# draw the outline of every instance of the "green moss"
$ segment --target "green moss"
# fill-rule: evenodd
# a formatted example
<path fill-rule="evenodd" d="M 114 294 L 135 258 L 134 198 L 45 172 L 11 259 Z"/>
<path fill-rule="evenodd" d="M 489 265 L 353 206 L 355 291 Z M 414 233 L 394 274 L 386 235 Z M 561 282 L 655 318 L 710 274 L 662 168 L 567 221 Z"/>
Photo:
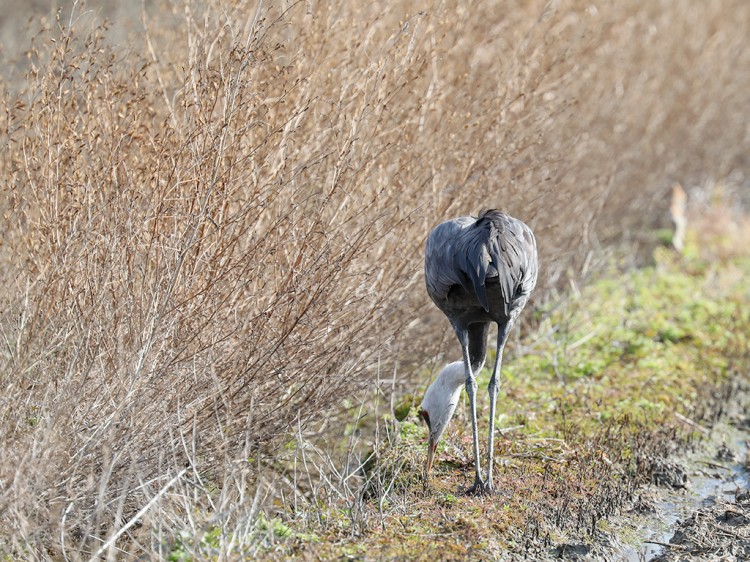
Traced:
<path fill-rule="evenodd" d="M 400 436 L 404 439 L 412 441 L 417 441 L 426 438 L 426 427 L 420 424 L 410 421 L 416 418 L 412 415 L 410 419 L 402 422 L 400 425 Z"/>
<path fill-rule="evenodd" d="M 404 421 L 409 415 L 413 407 L 415 400 L 414 395 L 408 394 L 402 398 L 400 402 L 394 407 L 394 416 L 396 420 L 400 421 Z"/>

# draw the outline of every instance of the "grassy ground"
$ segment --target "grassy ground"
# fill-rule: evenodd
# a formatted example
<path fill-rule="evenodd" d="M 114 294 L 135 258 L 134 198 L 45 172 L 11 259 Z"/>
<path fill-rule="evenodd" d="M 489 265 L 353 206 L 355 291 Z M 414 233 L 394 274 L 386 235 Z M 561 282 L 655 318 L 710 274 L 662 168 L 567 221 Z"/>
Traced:
<path fill-rule="evenodd" d="M 499 466 L 499 497 L 471 498 L 462 493 L 472 483 L 471 430 L 463 407 L 439 450 L 435 474 L 427 489 L 421 479 L 426 433 L 411 406 L 402 422 L 391 422 L 399 437 L 376 452 L 367 464 L 362 494 L 341 497 L 338 509 L 325 512 L 318 526 L 301 514 L 287 513 L 288 521 L 266 525 L 266 546 L 262 551 L 268 558 L 295 556 L 301 559 L 484 559 L 550 555 L 566 545 L 584 545 L 602 551 L 616 535 L 606 517 L 639 510 L 641 487 L 664 474 L 668 456 L 679 444 L 700 436 L 699 424 L 710 424 L 723 410 L 739 379 L 746 380 L 750 339 L 750 317 L 746 305 L 750 292 L 745 280 L 750 273 L 750 254 L 728 249 L 726 238 L 700 239 L 693 230 L 684 257 L 659 247 L 652 266 L 600 279 L 545 316 L 537 332 L 515 348 L 514 357 L 505 363 L 499 422 L 502 434 L 495 453 Z M 480 400 L 482 427 L 486 428 L 487 403 Z M 400 418 L 411 404 L 408 397 L 395 411 Z M 485 368 L 480 381 L 480 389 L 490 376 Z"/>

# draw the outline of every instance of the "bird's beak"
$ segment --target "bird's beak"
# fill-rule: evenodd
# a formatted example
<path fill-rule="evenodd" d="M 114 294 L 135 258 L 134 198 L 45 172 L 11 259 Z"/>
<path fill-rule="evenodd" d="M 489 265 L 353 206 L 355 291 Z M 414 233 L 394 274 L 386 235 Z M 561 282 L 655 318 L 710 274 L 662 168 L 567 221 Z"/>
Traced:
<path fill-rule="evenodd" d="M 430 436 L 428 444 L 426 465 L 425 476 L 426 481 L 429 477 L 432 466 L 435 452 L 437 447 L 437 439 L 434 439 L 432 435 Z"/>

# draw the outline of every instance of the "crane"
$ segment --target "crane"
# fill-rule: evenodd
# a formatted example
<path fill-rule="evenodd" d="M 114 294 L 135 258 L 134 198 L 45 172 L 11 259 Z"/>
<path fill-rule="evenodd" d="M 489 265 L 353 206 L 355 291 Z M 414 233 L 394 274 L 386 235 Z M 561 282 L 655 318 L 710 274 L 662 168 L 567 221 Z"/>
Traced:
<path fill-rule="evenodd" d="M 472 425 L 475 466 L 475 481 L 468 494 L 493 493 L 493 464 L 495 409 L 502 355 L 510 330 L 526 304 L 536 284 L 538 268 L 538 258 L 534 234 L 526 224 L 498 210 L 490 209 L 480 213 L 478 217 L 462 217 L 446 221 L 434 228 L 427 239 L 425 258 L 425 279 L 427 291 L 431 299 L 450 321 L 461 346 L 463 360 L 448 364 L 426 391 L 420 413 L 427 425 L 429 434 L 425 478 L 428 479 L 437 445 L 455 410 L 463 386 L 468 394 Z M 482 369 L 486 357 L 489 326 L 494 321 L 498 326 L 496 359 L 488 388 L 490 400 L 490 425 L 488 443 L 488 469 L 485 481 L 481 476 L 476 408 L 476 374 Z"/>

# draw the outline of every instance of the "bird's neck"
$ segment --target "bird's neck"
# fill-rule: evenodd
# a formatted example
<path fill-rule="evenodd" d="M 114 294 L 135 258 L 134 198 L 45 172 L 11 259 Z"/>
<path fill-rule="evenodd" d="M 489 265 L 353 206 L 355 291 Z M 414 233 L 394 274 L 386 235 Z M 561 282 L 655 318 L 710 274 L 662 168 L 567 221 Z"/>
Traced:
<path fill-rule="evenodd" d="M 444 367 L 433 384 L 443 387 L 446 394 L 452 395 L 460 391 L 465 384 L 466 378 L 464 365 L 463 361 L 457 361 L 449 364 Z"/>

